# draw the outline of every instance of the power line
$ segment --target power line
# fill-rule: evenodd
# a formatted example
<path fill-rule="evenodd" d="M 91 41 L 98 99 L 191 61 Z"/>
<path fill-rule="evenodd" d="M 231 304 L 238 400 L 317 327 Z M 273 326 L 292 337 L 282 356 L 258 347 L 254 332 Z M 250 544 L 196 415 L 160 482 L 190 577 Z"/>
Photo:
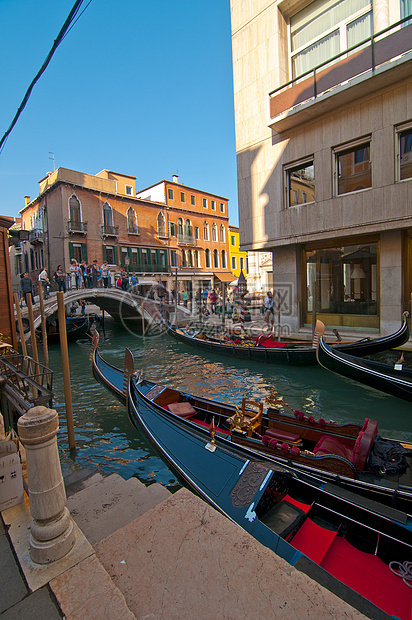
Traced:
<path fill-rule="evenodd" d="M 76 1 L 70 12 L 53 45 L 42 66 L 29 86 L 12 122 L 0 141 L 0 155 L 2 152 L 5 144 L 10 134 L 26 105 L 35 85 L 47 67 L 59 45 L 90 4 L 92 0 L 90 0 L 79 16 L 78 14 L 81 6 L 84 0 L 76 0 Z"/>

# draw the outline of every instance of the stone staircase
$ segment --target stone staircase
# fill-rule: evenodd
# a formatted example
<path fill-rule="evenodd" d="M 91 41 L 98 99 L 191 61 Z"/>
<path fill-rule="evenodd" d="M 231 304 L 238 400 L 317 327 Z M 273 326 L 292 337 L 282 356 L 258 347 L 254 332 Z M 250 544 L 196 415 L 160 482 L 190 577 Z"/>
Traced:
<path fill-rule="evenodd" d="M 165 487 L 157 483 L 147 487 L 136 478 L 125 480 L 117 474 L 112 474 L 106 477 L 99 473 L 83 476 L 73 482 L 66 479 L 67 506 L 77 525 L 93 547 L 98 543 L 104 545 L 104 539 L 144 514 L 172 495 Z M 98 554 L 94 554 L 51 581 L 50 585 L 67 619 L 79 618 L 98 619 L 109 617 L 113 620 L 132 620 L 137 617 L 130 611 L 123 594 L 114 582 L 99 559 Z"/>
<path fill-rule="evenodd" d="M 67 506 L 73 518 L 89 542 L 93 545 L 140 516 L 170 496 L 170 492 L 160 484 L 155 483 L 147 487 L 135 477 L 125 481 L 118 473 L 105 477 L 98 473 L 84 479 L 73 486 L 67 485 Z"/>

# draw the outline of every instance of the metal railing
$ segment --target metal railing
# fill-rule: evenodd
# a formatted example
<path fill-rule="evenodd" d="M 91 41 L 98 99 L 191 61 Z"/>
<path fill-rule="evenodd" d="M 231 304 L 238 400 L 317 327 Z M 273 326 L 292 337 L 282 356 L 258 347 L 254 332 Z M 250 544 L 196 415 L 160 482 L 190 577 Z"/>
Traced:
<path fill-rule="evenodd" d="M 130 263 L 128 267 L 129 267 L 129 274 L 134 272 L 139 273 L 169 273 L 169 265 L 150 264 L 134 263 Z M 127 268 L 126 264 L 124 267 Z"/>
<path fill-rule="evenodd" d="M 50 369 L 36 361 L 31 357 L 22 355 L 16 352 L 0 356 L 0 374 L 5 380 L 7 385 L 17 392 L 21 398 L 33 405 L 44 405 L 50 402 L 53 395 L 52 391 L 53 373 Z"/>
<path fill-rule="evenodd" d="M 101 231 L 102 235 L 107 236 L 118 236 L 119 232 L 119 228 L 118 226 L 106 225 L 102 225 L 101 227 Z"/>
<path fill-rule="evenodd" d="M 177 236 L 177 242 L 178 244 L 189 245 L 196 245 L 197 243 L 196 238 L 192 235 L 190 235 L 178 233 Z"/>
<path fill-rule="evenodd" d="M 68 232 L 74 232 L 87 233 L 87 222 L 75 220 L 69 220 L 68 223 Z"/>
<path fill-rule="evenodd" d="M 44 234 L 42 229 L 41 229 L 36 228 L 29 231 L 29 241 L 30 243 L 37 242 L 43 242 L 43 238 Z"/>

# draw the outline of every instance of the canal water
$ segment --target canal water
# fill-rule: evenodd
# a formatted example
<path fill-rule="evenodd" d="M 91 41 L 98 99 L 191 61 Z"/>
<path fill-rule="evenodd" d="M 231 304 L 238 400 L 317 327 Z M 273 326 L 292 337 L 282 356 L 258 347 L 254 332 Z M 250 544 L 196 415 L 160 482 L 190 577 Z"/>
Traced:
<path fill-rule="evenodd" d="M 410 403 L 340 377 L 318 366 L 298 367 L 260 363 L 205 354 L 177 342 L 165 334 L 151 337 L 135 335 L 110 321 L 106 321 L 105 332 L 101 331 L 100 350 L 104 358 L 122 369 L 125 347 L 129 347 L 135 357 L 135 368 L 143 370 L 144 376 L 170 386 L 225 402 L 239 403 L 244 396 L 254 400 L 265 399 L 274 388 L 292 408 L 301 410 L 310 415 L 340 422 L 349 421 L 363 423 L 365 416 L 377 420 L 382 436 L 412 441 L 412 407 Z M 87 338 L 69 345 L 69 351 L 76 448 L 71 454 L 68 449 L 61 367 L 60 348 L 56 345 L 49 347 L 50 366 L 54 372 L 54 408 L 59 412 L 60 428 L 58 438 L 64 476 L 85 468 L 119 474 L 126 479 L 134 475 L 145 483 L 159 482 L 172 490 L 179 486 L 175 477 L 141 433 L 129 421 L 125 408 L 104 388 L 93 379 L 90 368 L 91 338 Z M 392 363 L 400 356 L 397 352 L 391 352 L 385 356 Z M 412 367 L 412 355 L 407 353 L 408 365 Z"/>

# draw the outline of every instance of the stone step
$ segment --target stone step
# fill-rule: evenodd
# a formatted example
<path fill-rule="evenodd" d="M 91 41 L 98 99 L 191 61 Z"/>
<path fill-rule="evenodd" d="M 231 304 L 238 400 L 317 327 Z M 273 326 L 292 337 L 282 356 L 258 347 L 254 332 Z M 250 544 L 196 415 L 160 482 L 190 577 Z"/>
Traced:
<path fill-rule="evenodd" d="M 81 469 L 70 474 L 64 477 L 64 482 L 66 490 L 66 496 L 69 497 L 74 494 L 102 480 L 108 476 L 94 470 L 88 469 Z"/>
<path fill-rule="evenodd" d="M 108 574 L 97 557 L 94 555 L 84 560 L 52 580 L 49 584 L 67 620 L 78 620 L 82 618 L 89 620 L 100 620 L 105 617 L 111 620 L 135 620 L 136 617 L 127 604 L 124 596 Z"/>
<path fill-rule="evenodd" d="M 156 482 L 142 491 L 140 489 L 133 497 L 129 497 L 122 502 L 110 507 L 110 509 L 100 514 L 97 519 L 92 520 L 87 526 L 87 531 L 80 526 L 87 538 L 89 542 L 93 545 L 102 540 L 155 507 L 166 499 L 170 497 L 171 493 L 166 488 Z"/>
<path fill-rule="evenodd" d="M 147 487 L 136 478 L 131 478 L 127 481 L 116 474 L 112 475 L 89 486 L 70 496 L 67 501 L 67 506 L 73 518 L 88 540 L 92 544 L 104 538 L 129 522 L 155 506 L 170 495 L 169 491 L 157 483 Z"/>

